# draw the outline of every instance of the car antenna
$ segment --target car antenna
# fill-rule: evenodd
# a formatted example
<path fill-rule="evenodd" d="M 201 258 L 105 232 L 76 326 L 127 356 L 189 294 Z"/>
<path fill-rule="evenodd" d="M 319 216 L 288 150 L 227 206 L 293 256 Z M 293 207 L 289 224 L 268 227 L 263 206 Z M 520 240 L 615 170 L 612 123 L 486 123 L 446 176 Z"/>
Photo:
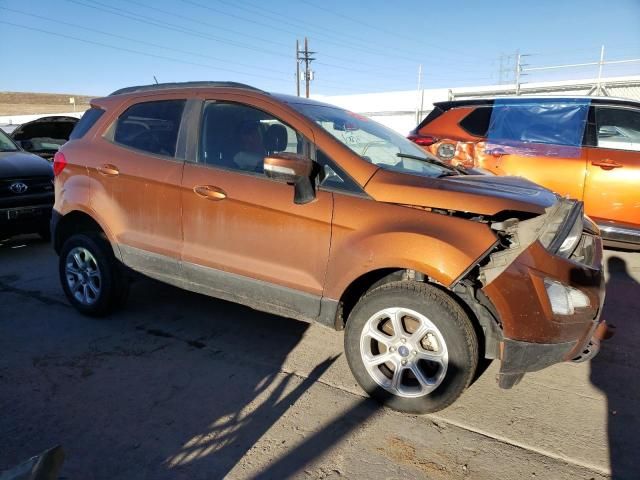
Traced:
<path fill-rule="evenodd" d="M 159 83 L 155 75 L 153 75 L 153 79 L 154 79 L 156 85 L 159 84 Z"/>

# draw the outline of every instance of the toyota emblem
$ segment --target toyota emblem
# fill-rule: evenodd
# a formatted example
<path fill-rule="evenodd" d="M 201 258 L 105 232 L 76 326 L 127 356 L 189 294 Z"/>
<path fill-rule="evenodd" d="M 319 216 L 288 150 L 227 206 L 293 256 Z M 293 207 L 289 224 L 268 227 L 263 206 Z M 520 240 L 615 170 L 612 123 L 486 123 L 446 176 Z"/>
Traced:
<path fill-rule="evenodd" d="M 12 184 L 11 184 L 9 188 L 12 192 L 19 194 L 25 193 L 27 191 L 28 187 L 25 183 L 20 182 L 16 182 Z"/>

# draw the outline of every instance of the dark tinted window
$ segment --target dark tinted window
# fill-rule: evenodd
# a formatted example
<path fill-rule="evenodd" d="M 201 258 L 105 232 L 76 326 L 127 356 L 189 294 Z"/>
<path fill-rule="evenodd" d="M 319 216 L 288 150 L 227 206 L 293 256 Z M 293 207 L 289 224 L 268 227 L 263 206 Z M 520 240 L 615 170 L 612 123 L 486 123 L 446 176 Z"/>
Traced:
<path fill-rule="evenodd" d="M 321 186 L 334 190 L 340 190 L 352 193 L 362 193 L 363 191 L 361 187 L 352 179 L 325 154 L 321 150 L 317 150 L 316 156 L 316 160 L 320 165 L 324 171 L 324 177 L 322 181 Z"/>
<path fill-rule="evenodd" d="M 84 136 L 87 132 L 95 123 L 102 115 L 105 112 L 102 109 L 93 107 L 86 111 L 78 122 L 73 129 L 69 137 L 70 140 L 80 138 Z"/>
<path fill-rule="evenodd" d="M 267 113 L 249 106 L 240 104 L 219 102 L 211 102 L 206 105 L 203 117 L 199 160 L 203 163 L 242 171 L 263 173 L 263 158 L 269 154 L 280 152 L 303 153 L 303 137 L 289 126 Z"/>
<path fill-rule="evenodd" d="M 464 118 L 458 125 L 471 135 L 485 137 L 489 127 L 492 109 L 491 107 L 480 107 L 475 109 Z"/>
<path fill-rule="evenodd" d="M 174 156 L 185 100 L 168 100 L 141 103 L 131 106 L 118 118 L 114 134 L 114 141 L 120 144 L 154 154 L 166 156 Z"/>

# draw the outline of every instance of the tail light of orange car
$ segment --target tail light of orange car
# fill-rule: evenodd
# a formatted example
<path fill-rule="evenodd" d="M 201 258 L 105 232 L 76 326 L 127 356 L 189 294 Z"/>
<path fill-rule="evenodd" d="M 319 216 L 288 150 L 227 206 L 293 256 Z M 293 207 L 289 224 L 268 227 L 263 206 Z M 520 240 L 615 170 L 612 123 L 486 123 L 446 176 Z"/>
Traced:
<path fill-rule="evenodd" d="M 57 176 L 63 171 L 67 164 L 66 158 L 62 152 L 59 151 L 55 153 L 54 157 L 53 166 L 53 170 L 54 176 Z"/>
<path fill-rule="evenodd" d="M 410 134 L 407 138 L 418 145 L 423 147 L 432 145 L 438 141 L 438 139 L 432 136 L 421 135 L 419 134 Z"/>

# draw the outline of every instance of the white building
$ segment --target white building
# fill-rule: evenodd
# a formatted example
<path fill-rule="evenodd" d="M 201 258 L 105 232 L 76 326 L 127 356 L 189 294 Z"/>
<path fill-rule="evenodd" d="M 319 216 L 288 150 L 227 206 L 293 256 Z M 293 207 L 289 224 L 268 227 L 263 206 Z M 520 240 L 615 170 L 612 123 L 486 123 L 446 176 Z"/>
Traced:
<path fill-rule="evenodd" d="M 333 96 L 314 95 L 315 99 L 339 106 L 371 118 L 405 135 L 411 130 L 432 110 L 434 102 L 456 99 L 515 95 L 515 84 L 471 87 L 447 88 L 387 92 Z M 600 80 L 594 79 L 556 81 L 521 84 L 520 89 L 521 95 L 603 95 L 634 99 L 640 101 L 640 76 L 606 77 Z"/>

